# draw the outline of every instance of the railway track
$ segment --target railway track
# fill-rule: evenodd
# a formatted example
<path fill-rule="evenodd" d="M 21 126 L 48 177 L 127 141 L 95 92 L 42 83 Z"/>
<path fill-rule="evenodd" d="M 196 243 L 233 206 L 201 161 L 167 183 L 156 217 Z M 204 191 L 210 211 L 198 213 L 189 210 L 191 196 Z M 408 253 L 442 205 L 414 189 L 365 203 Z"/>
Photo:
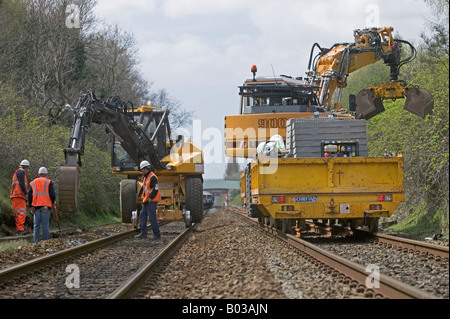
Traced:
<path fill-rule="evenodd" d="M 145 265 L 145 261 L 154 259 L 161 255 L 161 251 L 165 251 L 168 244 L 172 243 L 187 233 L 184 223 L 159 223 L 162 234 L 162 240 L 156 241 L 133 238 L 139 231 L 134 229 L 51 254 L 9 267 L 0 271 L 0 298 L 39 298 L 64 299 L 87 298 L 91 299 L 102 298 L 107 298 L 119 288 L 123 291 L 125 282 L 129 282 L 130 275 Z"/>
<path fill-rule="evenodd" d="M 147 262 L 135 273 L 118 288 L 108 296 L 108 299 L 125 299 L 134 297 L 139 292 L 149 279 L 152 276 L 157 272 L 159 267 L 164 263 L 165 259 L 170 258 L 171 254 L 178 249 L 189 234 L 191 230 L 195 228 L 195 225 L 181 232 L 180 235 L 173 239 L 165 248 L 160 251 L 151 259 Z"/>
<path fill-rule="evenodd" d="M 336 276 L 344 277 L 344 281 L 349 283 L 369 295 L 374 295 L 378 297 L 426 299 L 431 298 L 448 298 L 448 247 L 439 246 L 397 237 L 378 234 L 371 235 L 365 232 L 358 231 L 358 237 L 370 238 L 369 242 L 359 240 L 319 238 L 304 240 L 259 223 L 254 219 L 250 219 L 244 215 L 240 209 L 232 208 L 232 210 L 267 232 L 306 253 L 329 267 L 328 272 L 333 272 Z M 365 286 L 370 270 L 382 271 L 379 277 L 379 288 Z M 391 262 L 390 266 L 378 258 L 375 256 L 381 256 Z M 341 241 L 352 241 L 352 245 L 343 245 Z M 422 263 L 413 263 L 412 260 L 418 260 Z M 402 258 L 396 259 L 399 254 L 403 254 Z M 396 253 L 386 249 L 394 249 Z M 374 250 L 374 246 L 379 248 Z"/>
<path fill-rule="evenodd" d="M 449 298 L 449 272 L 448 247 L 433 245 L 424 242 L 407 240 L 390 236 L 386 239 L 385 234 L 377 234 L 360 239 L 353 237 L 346 237 L 336 238 L 332 240 L 321 238 L 306 238 L 307 241 L 329 252 L 366 267 L 368 265 L 376 265 L 380 272 L 390 277 L 440 298 Z"/>
<path fill-rule="evenodd" d="M 316 299 L 361 298 L 445 298 L 405 284 L 400 280 L 386 276 L 382 268 L 379 278 L 380 288 L 368 287 L 366 281 L 370 274 L 365 266 L 349 260 L 346 255 L 337 255 L 319 245 L 300 240 L 294 236 L 283 234 L 269 227 L 262 227 L 255 221 L 239 213 L 240 217 L 220 208 L 216 213 L 206 214 L 203 222 L 186 230 L 184 225 L 167 224 L 161 227 L 164 241 L 156 242 L 136 239 L 132 236 L 138 232 L 134 230 L 127 234 L 121 234 L 111 242 L 88 243 L 91 247 L 77 248 L 78 252 L 64 256 L 62 251 L 58 258 L 47 256 L 33 266 L 31 261 L 0 271 L 0 298 L 118 299 L 122 298 L 163 299 L 218 299 L 226 298 L 263 299 L 293 298 Z M 76 283 L 69 280 L 74 273 L 66 272 L 69 266 L 79 266 L 79 288 L 69 286 Z M 445 262 L 443 257 L 426 258 L 430 260 L 439 258 Z M 379 246 L 387 244 L 375 243 Z"/>
<path fill-rule="evenodd" d="M 393 246 L 401 248 L 406 252 L 412 251 L 417 252 L 424 253 L 433 256 L 437 259 L 441 258 L 449 260 L 449 247 L 445 246 L 430 244 L 425 242 L 414 240 L 393 236 L 379 233 L 372 234 L 366 233 L 362 236 L 366 236 L 374 240 L 379 243 L 384 244 L 388 247 L 392 247 Z"/>
<path fill-rule="evenodd" d="M 332 275 L 320 270 L 321 266 L 303 258 L 299 257 L 299 253 L 283 242 L 276 240 L 270 235 L 254 228 L 248 221 L 233 214 L 223 209 L 219 209 L 214 213 L 208 214 L 203 221 L 171 259 L 167 261 L 162 269 L 140 291 L 135 298 L 152 299 L 287 299 L 373 298 L 364 296 L 364 292 L 358 292 L 357 288 L 338 282 Z"/>

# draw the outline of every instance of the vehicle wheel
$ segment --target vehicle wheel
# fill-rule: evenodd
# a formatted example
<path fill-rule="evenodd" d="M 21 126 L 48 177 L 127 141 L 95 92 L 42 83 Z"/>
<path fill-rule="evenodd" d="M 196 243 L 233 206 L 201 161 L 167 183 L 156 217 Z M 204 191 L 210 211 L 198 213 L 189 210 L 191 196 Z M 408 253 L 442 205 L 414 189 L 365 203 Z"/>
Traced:
<path fill-rule="evenodd" d="M 246 170 L 246 207 L 247 215 L 252 218 L 260 218 L 262 215 L 256 204 L 252 204 L 251 189 L 251 167 L 249 163 Z"/>
<path fill-rule="evenodd" d="M 190 211 L 184 210 L 183 213 L 185 224 L 186 228 L 189 228 L 190 227 L 192 223 Z"/>
<path fill-rule="evenodd" d="M 191 220 L 193 223 L 197 223 L 201 222 L 204 213 L 203 208 L 203 184 L 201 176 L 186 176 L 186 210 L 190 211 Z"/>
<path fill-rule="evenodd" d="M 265 220 L 263 215 L 259 215 L 261 216 L 258 216 L 258 222 L 261 227 L 264 227 L 264 224 Z"/>
<path fill-rule="evenodd" d="M 379 219 L 377 218 L 370 218 L 369 223 L 369 231 L 370 233 L 374 233 L 378 232 L 378 223 Z"/>
<path fill-rule="evenodd" d="M 291 219 L 282 219 L 281 222 L 281 227 L 282 232 L 288 234 L 292 234 L 293 231 L 292 226 Z"/>
<path fill-rule="evenodd" d="M 125 179 L 120 182 L 120 210 L 122 218 L 122 223 L 132 223 L 132 212 L 137 210 L 137 202 L 136 197 L 137 185 L 137 181 L 133 179 Z"/>
<path fill-rule="evenodd" d="M 270 216 L 270 226 L 275 229 L 278 230 L 282 229 L 281 228 L 281 220 L 277 218 L 272 218 L 274 217 Z"/>
<path fill-rule="evenodd" d="M 249 163 L 246 169 L 246 181 L 245 179 L 246 186 L 245 190 L 246 198 L 246 207 L 247 215 L 250 217 L 254 217 L 252 216 L 251 215 L 250 207 L 251 203 L 251 178 L 250 165 Z"/>
<path fill-rule="evenodd" d="M 350 229 L 354 234 L 356 230 L 357 229 L 356 224 L 356 223 L 355 219 L 351 219 L 349 222 Z"/>

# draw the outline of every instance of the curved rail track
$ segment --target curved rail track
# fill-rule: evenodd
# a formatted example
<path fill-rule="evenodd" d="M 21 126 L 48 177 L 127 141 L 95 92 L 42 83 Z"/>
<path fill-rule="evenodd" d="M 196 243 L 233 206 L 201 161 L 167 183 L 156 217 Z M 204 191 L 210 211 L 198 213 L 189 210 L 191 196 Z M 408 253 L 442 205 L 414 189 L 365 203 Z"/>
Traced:
<path fill-rule="evenodd" d="M 376 297 L 381 297 L 397 299 L 434 299 L 438 297 L 428 292 L 404 283 L 396 279 L 381 273 L 377 278 L 379 282 L 378 288 L 373 281 L 366 282 L 371 274 L 366 266 L 349 260 L 320 247 L 306 240 L 301 239 L 289 234 L 286 234 L 269 226 L 261 224 L 257 220 L 248 218 L 244 212 L 238 208 L 232 208 L 230 209 L 256 226 L 271 234 L 275 237 L 282 240 L 317 260 L 318 263 L 323 263 L 323 267 L 327 272 L 331 272 L 334 276 L 343 278 L 343 280 L 353 286 L 357 286 L 360 291 L 364 291 L 365 295 L 373 295 Z M 439 246 L 392 236 L 380 234 L 374 234 L 371 239 L 384 245 L 399 247 L 407 252 L 416 251 L 424 254 L 426 258 L 442 260 L 448 265 L 448 247 Z M 325 239 L 326 243 L 333 243 L 332 239 Z M 368 237 L 368 235 L 364 232 L 359 234 Z M 370 283 L 370 287 L 366 286 Z"/>

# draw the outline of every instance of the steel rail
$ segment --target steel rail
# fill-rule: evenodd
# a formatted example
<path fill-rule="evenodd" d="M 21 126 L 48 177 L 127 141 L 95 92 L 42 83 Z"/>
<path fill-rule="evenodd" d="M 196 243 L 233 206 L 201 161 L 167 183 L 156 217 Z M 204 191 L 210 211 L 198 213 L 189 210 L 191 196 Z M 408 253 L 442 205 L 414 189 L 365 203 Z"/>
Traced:
<path fill-rule="evenodd" d="M 135 229 L 127 231 L 118 234 L 95 240 L 81 245 L 56 252 L 55 253 L 33 259 L 13 266 L 2 270 L 0 270 L 0 284 L 11 279 L 36 270 L 37 269 L 56 262 L 63 259 L 82 254 L 89 251 L 100 248 L 100 247 L 109 245 L 127 238 L 139 233 L 140 229 Z M 159 223 L 160 227 L 169 223 L 169 221 L 164 221 Z"/>
<path fill-rule="evenodd" d="M 257 221 L 235 211 L 233 211 L 260 229 L 282 240 L 310 256 L 322 262 L 332 268 L 356 281 L 367 290 L 371 290 L 377 295 L 392 299 L 437 299 L 437 297 L 427 292 L 423 291 L 385 275 L 379 273 L 379 287 L 368 288 L 365 283 L 370 274 L 365 267 L 359 264 L 352 262 L 318 247 L 306 241 L 289 234 L 284 233 L 266 225 L 262 225 Z"/>
<path fill-rule="evenodd" d="M 117 289 L 106 298 L 109 299 L 129 299 L 133 297 L 144 286 L 146 281 L 171 253 L 176 250 L 176 249 L 184 240 L 192 230 L 197 224 L 195 224 L 189 228 L 185 230 L 178 236 L 168 245 L 144 265 Z"/>
<path fill-rule="evenodd" d="M 321 261 L 345 275 L 350 277 L 357 281 L 362 285 L 366 285 L 366 281 L 371 273 L 367 271 L 365 267 L 361 265 L 345 259 L 320 248 L 310 243 L 289 234 L 278 234 L 278 237 L 286 236 L 283 240 L 311 256 Z M 382 274 L 379 274 L 379 288 L 375 287 L 371 288 L 375 293 L 391 299 L 437 299 L 433 295 L 401 282 L 395 279 Z"/>
<path fill-rule="evenodd" d="M 401 247 L 406 249 L 410 249 L 416 251 L 425 252 L 442 258 L 449 259 L 449 246 L 441 246 L 415 240 L 408 239 L 389 235 L 376 233 L 377 234 L 372 234 L 375 240 L 381 243 L 388 244 Z"/>
<path fill-rule="evenodd" d="M 67 249 L 48 255 L 36 258 L 13 266 L 2 270 L 0 270 L 0 284 L 11 279 L 36 270 L 37 269 L 55 262 L 72 256 L 81 254 L 124 239 L 138 233 L 138 229 L 131 230 L 107 237 L 99 239 L 74 247 Z"/>

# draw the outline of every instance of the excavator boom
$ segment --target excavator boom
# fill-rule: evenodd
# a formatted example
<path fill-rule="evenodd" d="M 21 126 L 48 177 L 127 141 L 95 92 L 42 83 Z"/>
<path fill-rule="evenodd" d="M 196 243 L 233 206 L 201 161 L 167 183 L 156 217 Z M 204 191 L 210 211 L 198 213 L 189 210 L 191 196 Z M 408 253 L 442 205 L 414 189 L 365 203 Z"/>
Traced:
<path fill-rule="evenodd" d="M 97 99 L 91 90 L 81 95 L 74 110 L 74 122 L 69 144 L 64 150 L 65 156 L 65 162 L 59 168 L 59 209 L 64 212 L 75 212 L 78 208 L 77 198 L 80 175 L 86 135 L 89 128 L 93 123 L 105 125 L 108 133 L 111 133 L 111 163 L 113 173 L 127 176 L 119 183 L 121 222 L 132 223 L 137 228 L 139 224 L 139 212 L 142 205 L 141 196 L 144 187 L 142 180 L 137 179 L 141 175 L 138 164 L 144 160 L 149 161 L 159 179 L 158 188 L 162 199 L 158 203 L 157 216 L 158 220 L 185 221 L 187 227 L 192 223 L 201 222 L 203 215 L 203 180 L 202 176 L 204 172 L 203 151 L 188 139 L 185 141 L 182 135 L 178 135 L 175 141 L 171 139 L 171 131 L 168 117 L 169 110 L 147 105 L 136 108 L 130 103 L 123 103 L 118 96 L 111 97 L 104 101 Z"/>
<path fill-rule="evenodd" d="M 157 169 L 164 169 L 166 163 L 161 162 L 158 152 L 151 137 L 147 136 L 143 130 L 133 118 L 133 109 L 130 110 L 118 97 L 112 97 L 105 101 L 100 100 L 96 98 L 93 91 L 89 91 L 81 95 L 74 110 L 74 123 L 71 136 L 68 147 L 64 149 L 65 157 L 65 163 L 59 167 L 59 203 L 61 211 L 73 212 L 77 210 L 77 204 L 78 184 L 80 172 L 80 167 L 82 164 L 81 158 L 84 153 L 85 139 L 88 130 L 92 123 L 104 124 L 115 137 L 120 140 L 121 145 L 133 160 L 136 164 L 143 160 L 147 160 Z M 167 120 L 166 116 L 166 112 L 161 110 L 162 115 L 160 122 Z"/>
<path fill-rule="evenodd" d="M 339 90 L 338 102 L 332 108 L 337 109 L 343 108 L 340 103 L 341 91 L 346 85 L 347 78 L 350 73 L 381 60 L 390 68 L 389 81 L 378 86 L 372 86 L 358 93 L 356 113 L 359 118 L 368 119 L 384 111 L 383 100 L 405 98 L 405 109 L 419 116 L 424 117 L 432 112 L 433 102 L 431 94 L 425 89 L 406 85 L 403 81 L 398 80 L 400 67 L 414 59 L 416 55 L 416 50 L 408 41 L 392 38 L 393 27 L 384 27 L 380 28 L 368 28 L 354 30 L 354 43 L 336 43 L 329 49 L 320 47 L 316 42 L 312 48 L 307 73 L 310 77 L 311 84 L 318 85 L 317 95 L 319 99 L 319 104 L 330 109 L 334 91 Z M 403 45 L 409 46 L 410 55 L 402 59 L 401 55 Z M 321 51 L 313 58 L 313 53 L 317 47 Z"/>

